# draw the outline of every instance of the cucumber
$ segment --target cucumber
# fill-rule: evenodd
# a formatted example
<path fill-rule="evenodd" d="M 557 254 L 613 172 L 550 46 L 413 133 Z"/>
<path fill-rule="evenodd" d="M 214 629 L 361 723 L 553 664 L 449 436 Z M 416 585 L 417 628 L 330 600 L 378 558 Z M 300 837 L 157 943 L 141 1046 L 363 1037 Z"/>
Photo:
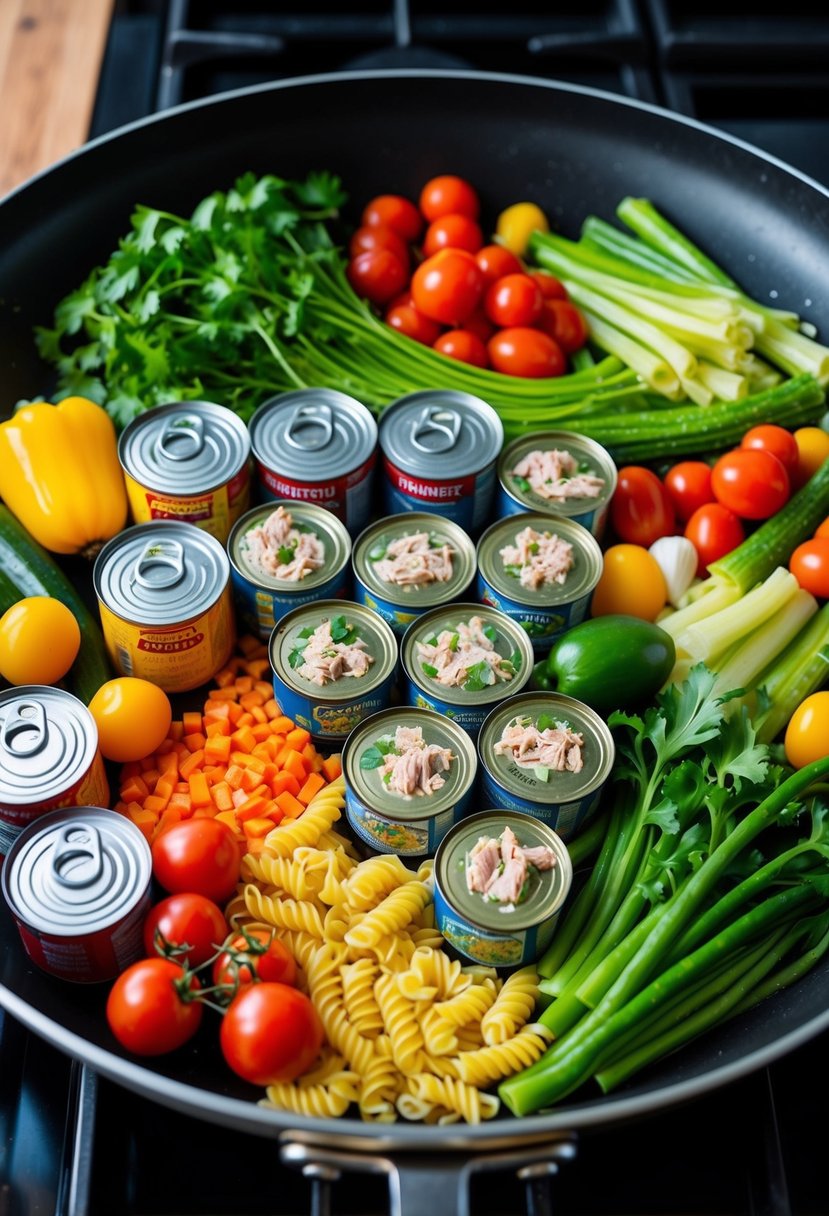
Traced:
<path fill-rule="evenodd" d="M 21 598 L 19 590 L 14 582 L 0 569 L 0 616 L 2 616 L 17 600 Z"/>
<path fill-rule="evenodd" d="M 87 705 L 101 685 L 114 675 L 104 644 L 100 626 L 77 589 L 51 556 L 27 531 L 7 507 L 0 502 L 0 598 L 6 582 L 16 589 L 13 602 L 27 596 L 50 596 L 63 602 L 75 616 L 81 630 L 81 642 L 78 655 L 68 675 L 68 682 L 74 694 Z"/>

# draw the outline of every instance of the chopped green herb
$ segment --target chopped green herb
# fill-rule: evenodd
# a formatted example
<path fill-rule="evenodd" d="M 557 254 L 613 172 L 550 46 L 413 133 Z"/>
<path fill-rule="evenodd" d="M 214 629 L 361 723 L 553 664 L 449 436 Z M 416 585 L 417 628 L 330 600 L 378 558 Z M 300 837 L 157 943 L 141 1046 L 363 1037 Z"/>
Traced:
<path fill-rule="evenodd" d="M 524 493 L 528 493 L 532 490 L 529 481 L 522 476 L 513 474 L 513 480 L 518 489 L 519 489 Z"/>
<path fill-rule="evenodd" d="M 493 645 L 496 643 L 498 635 L 496 628 L 489 622 L 485 622 L 482 627 L 482 633 Z"/>
<path fill-rule="evenodd" d="M 432 665 L 424 662 L 421 666 L 424 673 L 431 678 L 436 678 L 438 675 L 438 669 Z"/>
<path fill-rule="evenodd" d="M 367 555 L 368 561 L 376 562 L 385 558 L 387 551 L 387 543 L 383 541 L 377 541 L 369 550 Z"/>

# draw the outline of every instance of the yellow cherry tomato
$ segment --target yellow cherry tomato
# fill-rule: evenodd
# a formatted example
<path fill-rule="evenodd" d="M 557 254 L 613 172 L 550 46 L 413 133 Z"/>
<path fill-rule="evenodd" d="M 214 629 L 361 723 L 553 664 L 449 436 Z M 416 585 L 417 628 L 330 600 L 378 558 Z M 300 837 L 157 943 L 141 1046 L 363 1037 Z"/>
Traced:
<path fill-rule="evenodd" d="M 544 213 L 536 204 L 529 202 L 520 202 L 510 206 L 500 213 L 496 222 L 495 235 L 498 243 L 504 246 L 517 256 L 522 257 L 526 252 L 531 234 L 535 231 L 549 232 L 549 223 Z"/>
<path fill-rule="evenodd" d="M 88 707 L 97 725 L 101 753 L 107 759 L 121 763 L 145 758 L 155 751 L 168 734 L 172 719 L 172 708 L 167 694 L 154 683 L 135 677 L 118 677 L 103 684 L 92 698 Z"/>
<path fill-rule="evenodd" d="M 814 426 L 806 426 L 793 431 L 798 448 L 798 464 L 794 479 L 795 487 L 799 488 L 810 478 L 829 456 L 829 434 L 820 427 Z"/>
<path fill-rule="evenodd" d="M 786 757 L 792 766 L 799 769 L 816 760 L 829 756 L 829 691 L 821 691 L 807 696 L 791 716 L 784 737 L 784 746 Z"/>
<path fill-rule="evenodd" d="M 603 571 L 592 597 L 591 613 L 593 617 L 611 614 L 627 614 L 653 622 L 667 603 L 667 587 L 663 573 L 657 561 L 647 549 L 634 544 L 621 543 L 608 548 L 604 555 Z"/>
<path fill-rule="evenodd" d="M 9 608 L 0 619 L 0 674 L 12 685 L 37 684 L 52 685 L 65 676 L 77 656 L 81 640 L 80 627 L 71 610 L 60 601 L 48 596 L 24 597 Z"/>
<path fill-rule="evenodd" d="M 829 538 L 829 516 L 827 516 L 814 532 L 814 537 L 819 538 Z"/>

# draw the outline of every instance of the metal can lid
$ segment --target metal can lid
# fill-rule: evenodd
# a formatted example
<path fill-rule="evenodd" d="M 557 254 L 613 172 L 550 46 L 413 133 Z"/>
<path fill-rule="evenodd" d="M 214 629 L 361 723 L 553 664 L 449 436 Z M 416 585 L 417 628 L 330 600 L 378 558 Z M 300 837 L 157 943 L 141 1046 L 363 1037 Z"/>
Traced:
<path fill-rule="evenodd" d="M 436 607 L 418 617 L 408 627 L 400 644 L 400 655 L 405 673 L 413 684 L 439 697 L 444 701 L 459 705 L 483 705 L 500 701 L 522 689 L 531 675 L 534 657 L 531 641 L 526 631 L 508 615 L 490 606 L 472 602 L 456 602 Z M 467 624 L 476 617 L 481 621 L 485 635 L 508 666 L 509 679 L 496 679 L 490 684 L 482 683 L 473 674 L 467 681 L 472 687 L 442 685 L 426 668 L 432 666 L 420 654 L 417 646 L 438 638 L 441 632 L 457 633 L 460 624 Z"/>
<path fill-rule="evenodd" d="M 380 418 L 379 441 L 384 455 L 393 465 L 404 472 L 437 480 L 450 480 L 476 473 L 495 461 L 503 443 L 504 433 L 502 421 L 492 406 L 475 396 L 457 390 L 423 390 L 406 395 L 388 406 Z"/>
<path fill-rule="evenodd" d="M 581 515 L 588 511 L 602 507 L 609 502 L 615 490 L 618 478 L 616 465 L 608 451 L 591 438 L 573 432 L 550 430 L 521 435 L 504 447 L 498 462 L 498 474 L 500 485 L 509 496 L 522 504 L 530 511 L 565 516 Z M 534 491 L 526 480 L 517 478 L 512 471 L 526 456 L 535 451 L 554 451 L 566 451 L 578 461 L 578 472 L 591 474 L 603 479 L 604 483 L 597 496 L 559 499 L 546 498 Z"/>
<path fill-rule="evenodd" d="M 525 513 L 503 517 L 488 527 L 477 542 L 477 566 L 483 578 L 498 592 L 517 603 L 530 606 L 547 607 L 570 603 L 592 592 L 599 580 L 603 565 L 603 556 L 599 543 L 589 530 L 573 520 L 541 513 Z M 573 564 L 563 583 L 545 583 L 536 590 L 522 585 L 518 576 L 507 569 L 500 552 L 504 547 L 515 544 L 517 535 L 527 527 L 543 535 L 554 535 L 572 546 Z"/>
<path fill-rule="evenodd" d="M 376 448 L 378 431 L 376 420 L 367 406 L 346 394 L 330 388 L 305 388 L 284 393 L 268 400 L 257 408 L 249 424 L 250 443 L 256 460 L 267 468 L 278 470 L 281 476 L 294 480 L 312 482 L 328 481 L 355 470 L 367 461 Z"/>
<path fill-rule="evenodd" d="M 96 558 L 93 570 L 93 582 L 98 599 L 114 613 L 124 619 L 146 625 L 157 625 L 191 620 L 201 615 L 219 599 L 229 579 L 230 569 L 228 557 L 220 541 L 205 531 L 191 524 L 168 520 L 158 520 L 126 528 L 106 544 Z"/>
<path fill-rule="evenodd" d="M 554 692 L 531 691 L 519 694 L 493 709 L 482 724 L 478 739 L 479 762 L 496 783 L 507 791 L 531 802 L 548 805 L 555 805 L 578 801 L 599 789 L 609 777 L 615 757 L 615 744 L 607 724 L 593 709 L 577 699 Z M 519 766 L 510 756 L 495 754 L 495 745 L 500 739 L 505 728 L 518 719 L 524 719 L 542 729 L 562 722 L 583 737 L 582 757 L 583 766 L 579 772 L 545 769 L 546 778 L 535 776 L 532 767 Z"/>
<path fill-rule="evenodd" d="M 92 715 L 80 700 L 64 690 L 48 686 L 29 685 L 16 687 L 0 693 L 0 806 L 36 805 L 47 801 L 76 786 L 90 769 L 98 748 L 98 732 Z"/>
<path fill-rule="evenodd" d="M 471 789 L 477 770 L 477 759 L 472 739 L 460 726 L 433 710 L 402 706 L 379 711 L 365 719 L 351 731 L 343 746 L 342 763 L 346 782 L 359 800 L 376 812 L 394 821 L 417 821 L 435 816 L 457 804 Z M 447 772 L 442 774 L 445 783 L 433 793 L 406 797 L 389 790 L 380 776 L 378 770 L 398 727 L 420 728 L 424 742 L 450 749 L 454 757 Z"/>
<path fill-rule="evenodd" d="M 475 574 L 475 546 L 464 529 L 454 522 L 440 515 L 424 512 L 406 512 L 399 515 L 383 517 L 368 526 L 355 540 L 352 559 L 355 576 L 377 598 L 416 612 L 455 599 L 469 588 Z M 376 564 L 385 554 L 388 547 L 393 541 L 422 532 L 429 533 L 430 545 L 437 547 L 448 544 L 453 551 L 451 576 L 446 580 L 420 584 L 401 585 L 381 579 L 376 572 Z"/>
<path fill-rule="evenodd" d="M 112 810 L 95 807 L 77 807 L 47 813 L 21 832 L 6 858 L 2 873 L 2 892 L 13 914 L 35 932 L 70 938 L 106 929 L 129 913 L 148 887 L 151 876 L 151 848 L 142 833 L 125 817 Z"/>
<path fill-rule="evenodd" d="M 319 505 L 288 499 L 272 501 L 255 507 L 243 514 L 233 527 L 228 540 L 228 552 L 232 565 L 246 580 L 258 586 L 277 590 L 282 594 L 305 593 L 327 583 L 345 568 L 351 555 L 351 538 L 344 524 L 330 511 Z M 291 516 L 292 526 L 300 532 L 313 533 L 321 540 L 324 548 L 324 564 L 298 580 L 278 578 L 270 574 L 251 558 L 248 545 L 248 538 L 253 530 L 261 527 L 280 507 Z"/>
<path fill-rule="evenodd" d="M 134 418 L 121 433 L 118 443 L 118 453 L 121 464 L 127 474 L 142 485 L 158 493 L 196 495 L 207 493 L 229 482 L 243 467 L 250 454 L 250 441 L 247 428 L 239 416 L 226 407 L 203 401 L 183 401 L 158 406 Z"/>
<path fill-rule="evenodd" d="M 369 693 L 383 684 L 394 672 L 398 657 L 398 648 L 396 636 L 384 619 L 360 604 L 340 599 L 326 599 L 303 605 L 291 610 L 280 619 L 273 631 L 269 643 L 269 655 L 272 668 L 284 684 L 321 703 L 351 702 Z M 365 675 L 355 678 L 347 677 L 321 685 L 300 674 L 301 654 L 312 632 L 326 621 L 332 621 L 332 637 L 335 625 L 339 635 L 334 640 L 358 640 L 364 644 L 363 649 L 374 660 Z"/>
<path fill-rule="evenodd" d="M 572 885 L 573 869 L 568 850 L 559 836 L 544 822 L 524 813 L 503 809 L 487 809 L 467 817 L 451 828 L 439 845 L 435 856 L 434 875 L 436 886 L 451 907 L 473 926 L 491 932 L 508 933 L 529 928 L 550 918 L 560 909 Z M 478 892 L 468 890 L 466 877 L 467 856 L 480 838 L 487 837 L 498 839 L 506 827 L 512 829 L 520 847 L 547 846 L 553 850 L 556 860 L 550 870 L 539 870 L 531 866 L 528 872 L 528 888 L 524 900 L 514 905 L 504 905 L 487 899 Z"/>

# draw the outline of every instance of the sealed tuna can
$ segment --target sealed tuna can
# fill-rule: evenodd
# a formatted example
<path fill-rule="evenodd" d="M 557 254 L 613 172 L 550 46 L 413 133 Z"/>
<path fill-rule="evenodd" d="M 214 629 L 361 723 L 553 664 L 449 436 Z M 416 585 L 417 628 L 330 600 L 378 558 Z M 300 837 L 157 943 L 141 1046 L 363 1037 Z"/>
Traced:
<path fill-rule="evenodd" d="M 132 519 L 136 524 L 165 518 L 192 523 L 225 542 L 233 524 L 249 505 L 251 477 L 250 442 L 247 426 L 228 408 L 205 401 L 185 401 L 155 407 L 134 418 L 120 434 L 117 453 L 124 472 Z"/>
<path fill-rule="evenodd" d="M 521 811 L 545 823 L 568 841 L 582 826 L 596 806 L 614 765 L 615 743 L 606 722 L 589 706 L 571 697 L 552 692 L 525 692 L 492 710 L 482 726 L 477 740 L 481 795 L 487 805 Z"/>
<path fill-rule="evenodd" d="M 233 651 L 235 636 L 229 561 L 224 547 L 215 537 L 188 524 L 161 520 L 125 529 L 102 548 L 94 564 L 93 575 L 105 645 L 118 673 L 150 680 L 169 693 L 188 691 L 208 681 L 227 661 Z"/>
<path fill-rule="evenodd" d="M 3 895 L 17 924 L 26 953 L 36 965 L 52 976 L 81 983 L 98 983 L 112 980 L 123 970 L 143 956 L 143 923 L 151 905 L 151 849 L 142 832 L 126 817 L 101 807 L 83 806 L 49 813 L 20 833 L 7 856 L 0 877 Z"/>
<path fill-rule="evenodd" d="M 16 687 L 0 692 L 0 853 L 12 843 L 15 834 L 51 810 L 82 805 L 108 805 L 110 791 L 98 741 L 98 733 L 92 714 L 78 698 L 64 690 L 49 686 L 28 685 Z"/>
<path fill-rule="evenodd" d="M 582 525 L 559 517 L 527 513 L 502 519 L 491 525 L 480 538 L 477 548 L 477 595 L 481 602 L 499 609 L 516 620 L 529 635 L 536 655 L 547 654 L 558 635 L 585 618 L 593 591 L 600 578 L 603 566 L 602 553 L 597 539 Z"/>
<path fill-rule="evenodd" d="M 379 443 L 383 454 L 384 476 L 383 486 L 385 509 L 388 515 L 403 511 L 427 511 L 444 516 L 476 535 L 491 518 L 495 488 L 496 462 L 503 443 L 504 433 L 500 417 L 490 405 L 476 397 L 456 390 L 425 390 L 406 395 L 390 405 L 382 414 L 379 427 Z"/>
<path fill-rule="evenodd" d="M 498 492 L 497 513 L 499 517 L 526 512 L 552 514 L 579 523 L 599 539 L 603 537 L 610 504 L 617 482 L 617 468 L 608 451 L 589 437 L 570 432 L 551 430 L 522 435 L 504 447 L 498 462 Z"/>
<path fill-rule="evenodd" d="M 407 856 L 432 855 L 443 836 L 467 811 L 478 767 L 473 742 L 461 727 L 434 711 L 405 706 L 386 709 L 366 719 L 350 733 L 342 750 L 346 816 L 355 834 L 376 851 Z"/>
<path fill-rule="evenodd" d="M 520 812 L 488 809 L 465 818 L 447 833 L 437 851 L 434 867 L 434 903 L 436 927 L 453 949 L 475 962 L 490 966 L 515 968 L 530 965 L 544 953 L 552 939 L 558 917 L 570 891 L 573 875 L 572 863 L 563 841 L 549 826 Z M 503 849 L 505 828 L 510 830 L 515 852 L 526 850 L 539 861 L 537 866 L 524 859 L 525 876 L 517 899 L 497 898 L 487 891 L 480 871 L 475 868 L 475 857 L 496 842 L 499 855 Z"/>
<path fill-rule="evenodd" d="M 438 515 L 416 512 L 382 518 L 365 529 L 355 541 L 352 559 L 354 578 L 354 598 L 382 616 L 400 638 L 413 620 L 429 609 L 463 598 L 470 589 L 475 576 L 475 547 L 466 532 L 458 525 Z"/>
<path fill-rule="evenodd" d="M 510 617 L 496 609 L 467 601 L 435 608 L 417 618 L 406 630 L 400 648 L 404 695 L 408 704 L 433 709 L 458 723 L 474 739 L 487 715 L 495 705 L 525 689 L 532 674 L 534 655 L 527 633 Z"/>
<path fill-rule="evenodd" d="M 318 505 L 291 500 L 281 500 L 254 507 L 236 523 L 228 542 L 234 603 L 238 620 L 246 630 L 264 641 L 268 640 L 276 622 L 295 607 L 318 600 L 348 597 L 350 585 L 351 538 L 343 523 L 331 512 Z"/>
<path fill-rule="evenodd" d="M 337 599 L 319 601 L 293 609 L 281 618 L 270 639 L 269 648 L 275 699 L 282 712 L 309 731 L 317 741 L 342 741 L 363 719 L 389 706 L 396 675 L 398 653 L 397 638 L 384 620 L 360 604 Z"/>
<path fill-rule="evenodd" d="M 249 424 L 249 434 L 257 472 L 261 499 L 292 499 L 321 506 L 332 512 L 354 537 L 368 522 L 371 509 L 372 476 L 377 454 L 377 422 L 368 407 L 350 396 L 330 388 L 306 388 L 285 393 L 264 402 L 255 412 Z"/>

